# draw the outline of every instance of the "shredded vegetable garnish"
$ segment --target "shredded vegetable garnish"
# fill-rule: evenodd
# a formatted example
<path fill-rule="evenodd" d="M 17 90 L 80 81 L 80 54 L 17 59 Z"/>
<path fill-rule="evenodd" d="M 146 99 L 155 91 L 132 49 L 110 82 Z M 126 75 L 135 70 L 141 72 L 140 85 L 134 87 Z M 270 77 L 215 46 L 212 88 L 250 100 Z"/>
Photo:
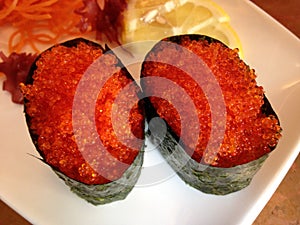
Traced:
<path fill-rule="evenodd" d="M 20 52 L 24 50 L 24 46 L 29 45 L 34 51 L 39 52 L 37 45 L 40 44 L 47 44 L 52 45 L 58 42 L 59 39 L 66 35 L 70 35 L 79 34 L 80 32 L 76 26 L 80 20 L 80 15 L 73 12 L 82 6 L 82 0 L 4 0 L 0 5 L 0 26 L 8 25 L 14 27 L 15 31 L 10 36 L 8 44 L 8 52 Z"/>

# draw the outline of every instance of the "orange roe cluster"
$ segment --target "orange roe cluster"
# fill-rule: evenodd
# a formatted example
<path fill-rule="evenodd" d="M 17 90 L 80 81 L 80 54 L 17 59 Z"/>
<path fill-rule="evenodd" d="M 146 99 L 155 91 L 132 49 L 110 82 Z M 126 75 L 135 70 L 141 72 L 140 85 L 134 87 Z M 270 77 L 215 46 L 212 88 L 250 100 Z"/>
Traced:
<path fill-rule="evenodd" d="M 31 135 L 38 150 L 44 159 L 51 167 L 80 182 L 87 184 L 103 184 L 120 178 L 124 172 L 133 162 L 142 146 L 141 141 L 136 141 L 144 138 L 144 117 L 143 110 L 139 104 L 137 95 L 138 87 L 134 85 L 134 90 L 124 94 L 118 102 L 117 119 L 126 121 L 126 126 L 119 128 L 118 133 L 128 137 L 128 143 L 119 140 L 113 129 L 112 110 L 115 98 L 125 86 L 133 82 L 127 71 L 121 68 L 119 61 L 113 53 L 105 54 L 101 47 L 82 42 L 73 47 L 58 45 L 42 53 L 36 62 L 36 68 L 32 77 L 32 84 L 20 85 L 25 99 L 25 110 Z M 75 119 L 74 104 L 74 97 L 78 92 L 77 88 L 84 74 L 88 87 L 99 91 L 95 100 L 87 92 L 80 93 L 80 106 L 78 110 L 84 109 L 84 113 L 77 113 Z M 128 98 L 137 99 L 129 114 L 121 109 L 126 106 Z M 102 88 L 99 87 L 99 79 L 104 73 L 112 75 L 106 81 Z M 105 148 L 99 150 L 96 139 L 99 138 Z M 97 63 L 100 56 L 102 63 Z M 93 125 L 97 129 L 90 129 Z M 127 135 L 132 132 L 134 136 Z M 93 68 L 89 69 L 93 62 Z M 77 125 L 74 125 L 74 117 Z"/>
<path fill-rule="evenodd" d="M 143 86 L 145 93 L 155 93 L 158 88 L 163 91 L 163 96 L 172 96 L 178 103 L 181 107 L 181 115 L 171 101 L 158 97 L 149 97 L 150 102 L 155 109 L 158 115 L 165 120 L 177 137 L 180 137 L 183 142 L 186 152 L 190 154 L 195 161 L 211 165 L 217 167 L 231 167 L 252 161 L 270 152 L 277 144 L 280 137 L 281 128 L 278 120 L 275 115 L 267 115 L 262 112 L 262 106 L 264 103 L 264 93 L 263 88 L 257 85 L 255 71 L 248 66 L 239 58 L 237 49 L 232 50 L 221 43 L 215 41 L 211 42 L 206 40 L 195 40 L 184 35 L 181 39 L 176 41 L 181 46 L 169 45 L 167 39 L 157 44 L 147 56 L 142 69 L 142 77 L 148 77 L 153 76 L 167 78 L 183 89 L 195 106 L 200 130 L 196 145 L 190 145 L 195 135 L 193 127 L 194 121 L 187 120 L 188 125 L 183 134 L 181 116 L 182 115 L 190 119 L 193 112 L 190 108 L 187 108 L 185 102 L 187 99 L 174 89 L 164 85 L 158 80 L 146 81 Z M 191 52 L 201 58 L 208 67 L 216 79 L 221 91 L 226 109 L 217 113 L 225 117 L 225 132 L 221 141 L 211 145 L 210 148 L 206 148 L 210 139 L 212 130 L 212 114 L 210 105 L 207 96 L 208 93 L 203 92 L 202 85 L 209 87 L 210 82 L 214 82 L 209 78 L 205 78 L 202 84 L 197 83 L 192 75 L 185 72 L 181 69 L 183 65 L 188 65 L 191 72 L 201 69 L 198 64 L 192 62 L 191 54 L 186 52 Z M 211 96 L 213 96 L 215 90 L 209 90 Z M 217 101 L 217 98 L 212 97 L 211 102 Z M 182 47 L 187 50 L 189 51 L 182 51 Z M 219 124 L 214 124 L 215 126 L 223 126 Z"/>

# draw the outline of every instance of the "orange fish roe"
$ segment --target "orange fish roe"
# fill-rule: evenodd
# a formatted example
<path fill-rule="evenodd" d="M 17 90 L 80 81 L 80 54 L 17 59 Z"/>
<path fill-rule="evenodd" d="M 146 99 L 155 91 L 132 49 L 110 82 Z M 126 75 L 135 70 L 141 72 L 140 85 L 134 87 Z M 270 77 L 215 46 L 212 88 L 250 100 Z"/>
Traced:
<path fill-rule="evenodd" d="M 144 138 L 144 117 L 142 108 L 136 102 L 128 115 L 122 108 L 127 105 L 126 99 L 134 99 L 138 102 L 137 92 L 138 88 L 129 93 L 122 96 L 118 102 L 117 119 L 125 121 L 127 126 L 119 127 L 118 134 L 128 137 L 128 144 L 118 140 L 113 128 L 112 109 L 114 105 L 114 100 L 125 86 L 133 81 L 126 70 L 121 68 L 118 59 L 112 53 L 104 54 L 102 47 L 83 42 L 79 42 L 76 46 L 57 45 L 42 53 L 36 62 L 36 67 L 34 71 L 32 84 L 20 85 L 25 98 L 25 110 L 31 135 L 37 148 L 44 159 L 51 167 L 80 182 L 87 184 L 103 184 L 120 178 L 124 172 L 133 162 L 142 146 L 142 142 L 136 141 Z M 74 101 L 76 92 L 84 74 L 87 91 L 79 93 L 80 107 L 74 108 Z M 101 89 L 98 82 L 103 74 L 112 74 Z M 90 69 L 86 72 L 90 65 L 101 56 L 102 61 L 94 69 Z M 98 90 L 96 99 L 91 98 L 88 88 Z M 99 149 L 96 141 L 98 136 L 105 148 Z M 127 136 L 131 131 L 135 136 Z M 95 130 L 89 129 L 95 125 Z M 74 109 L 80 112 L 75 114 Z"/>
<path fill-rule="evenodd" d="M 262 106 L 264 103 L 264 95 L 263 88 L 257 85 L 255 71 L 248 66 L 239 58 L 237 50 L 233 50 L 216 41 L 199 40 L 195 40 L 186 35 L 176 39 L 166 39 L 156 45 L 147 56 L 143 64 L 142 73 L 143 78 L 153 76 L 166 78 L 174 82 L 185 91 L 192 100 L 195 105 L 199 122 L 200 131 L 196 147 L 190 146 L 191 141 L 195 135 L 193 128 L 193 121 L 188 121 L 188 128 L 184 128 L 184 133 L 181 134 L 182 130 L 181 117 L 171 102 L 159 97 L 149 97 L 150 102 L 155 109 L 158 115 L 165 120 L 177 137 L 182 139 L 185 149 L 188 153 L 192 152 L 191 157 L 196 161 L 218 167 L 231 167 L 252 161 L 271 151 L 276 145 L 281 136 L 279 122 L 275 115 L 267 115 L 262 112 Z M 192 75 L 185 72 L 181 69 L 183 65 L 189 65 L 189 71 L 196 71 L 202 69 L 195 63 L 191 62 L 190 52 L 201 58 L 211 71 L 220 87 L 226 108 L 223 114 L 218 116 L 224 116 L 226 121 L 225 132 L 221 141 L 221 146 L 216 144 L 213 149 L 206 149 L 212 130 L 212 114 L 207 95 L 196 81 Z M 154 93 L 158 88 L 163 91 L 163 96 L 172 96 L 177 101 L 181 101 L 182 106 L 181 110 L 187 118 L 190 118 L 193 112 L 190 108 L 185 107 L 185 101 L 181 95 L 173 88 L 169 88 L 158 81 L 150 81 L 146 80 L 143 85 L 144 93 Z M 209 87 L 211 81 L 207 77 L 203 82 Z M 175 42 L 180 45 L 170 45 L 165 43 Z M 181 47 L 187 49 L 188 55 Z M 210 90 L 211 94 L 216 90 Z M 215 126 L 222 126 L 215 123 Z M 216 101 L 216 97 L 211 100 Z"/>

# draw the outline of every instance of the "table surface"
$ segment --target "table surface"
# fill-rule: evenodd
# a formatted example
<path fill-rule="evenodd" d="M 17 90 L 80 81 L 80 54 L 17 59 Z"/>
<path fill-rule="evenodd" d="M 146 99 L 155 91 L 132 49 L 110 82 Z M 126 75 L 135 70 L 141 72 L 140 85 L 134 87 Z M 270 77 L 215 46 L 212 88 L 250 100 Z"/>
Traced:
<path fill-rule="evenodd" d="M 275 224 L 279 225 L 292 224 L 300 224 L 300 155 L 298 157 L 290 169 L 288 173 L 272 197 L 258 217 L 256 219 L 253 225 L 271 225 Z M 300 0 L 251 0 L 286 27 L 297 36 L 300 37 Z M 0 200 L 0 225 L 29 225 L 31 224 Z"/>

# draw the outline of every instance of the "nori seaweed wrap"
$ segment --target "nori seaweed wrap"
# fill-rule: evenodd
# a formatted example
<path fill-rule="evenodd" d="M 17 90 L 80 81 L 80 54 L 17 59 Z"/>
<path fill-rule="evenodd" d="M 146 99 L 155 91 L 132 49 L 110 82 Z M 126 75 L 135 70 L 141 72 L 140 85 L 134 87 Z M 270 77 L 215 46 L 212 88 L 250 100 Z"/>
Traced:
<path fill-rule="evenodd" d="M 24 110 L 29 131 L 33 142 L 45 163 L 51 167 L 60 178 L 78 195 L 94 205 L 103 204 L 123 199 L 127 196 L 136 183 L 141 171 L 143 161 L 144 135 L 144 110 L 138 98 L 139 87 L 114 53 L 106 45 L 105 49 L 98 44 L 81 38 L 77 38 L 54 46 L 41 53 L 32 66 L 25 84 L 21 84 L 21 89 L 24 96 Z"/>
<path fill-rule="evenodd" d="M 240 190 L 248 185 L 269 154 L 276 146 L 281 135 L 281 129 L 278 118 L 271 106 L 264 93 L 263 88 L 257 85 L 255 71 L 239 58 L 238 50 L 229 48 L 219 41 L 203 35 L 180 35 L 163 39 L 154 46 L 146 56 L 142 65 L 141 78 L 141 85 L 145 98 L 146 115 L 149 126 L 149 135 L 167 161 L 176 172 L 186 183 L 202 192 L 219 195 L 223 195 Z M 163 120 L 155 120 L 151 121 L 155 116 Z"/>

